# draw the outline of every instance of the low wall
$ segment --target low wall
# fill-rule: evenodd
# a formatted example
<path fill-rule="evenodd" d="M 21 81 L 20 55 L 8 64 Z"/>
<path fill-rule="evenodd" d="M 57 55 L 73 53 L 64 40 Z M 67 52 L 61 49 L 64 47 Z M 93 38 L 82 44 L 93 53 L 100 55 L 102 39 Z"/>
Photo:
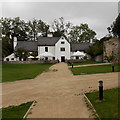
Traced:
<path fill-rule="evenodd" d="M 65 61 L 67 62 L 71 62 L 75 63 L 86 62 L 91 62 L 91 60 L 78 59 L 72 59 L 70 60 Z"/>
<path fill-rule="evenodd" d="M 59 61 L 55 60 L 44 61 L 42 60 L 39 60 L 35 61 L 3 61 L 2 64 L 33 64 L 46 63 L 57 63 Z"/>

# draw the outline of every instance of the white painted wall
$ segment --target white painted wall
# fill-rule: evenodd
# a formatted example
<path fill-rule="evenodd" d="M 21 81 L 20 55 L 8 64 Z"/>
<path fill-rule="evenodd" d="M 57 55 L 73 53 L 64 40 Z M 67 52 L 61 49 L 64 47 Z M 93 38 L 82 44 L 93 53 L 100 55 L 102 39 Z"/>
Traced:
<path fill-rule="evenodd" d="M 55 57 L 55 46 L 38 46 L 38 56 L 43 53 L 45 52 L 45 47 L 48 47 L 48 53 L 52 53 Z M 49 60 L 52 60 L 54 58 L 52 57 L 48 57 Z M 43 58 L 45 57 L 40 57 Z"/>
<path fill-rule="evenodd" d="M 45 47 L 48 47 L 48 52 L 53 54 L 54 56 L 55 54 L 55 46 L 38 46 L 38 55 L 39 55 L 45 52 Z"/>
<path fill-rule="evenodd" d="M 10 61 L 19 61 L 19 58 L 16 58 L 14 53 L 12 53 L 12 54 L 4 58 L 4 61 L 7 61 L 8 58 L 9 60 Z M 14 60 L 13 59 L 14 57 Z"/>
<path fill-rule="evenodd" d="M 58 58 L 60 62 L 61 60 L 61 56 L 65 56 L 65 59 L 70 59 L 70 45 L 68 41 L 63 37 L 61 37 L 57 43 L 55 45 L 55 57 L 56 61 Z M 65 48 L 65 51 L 60 51 L 61 46 L 62 47 Z M 61 44 L 61 42 L 66 42 L 63 44 Z M 62 40 L 62 38 L 63 38 L 63 39 Z"/>

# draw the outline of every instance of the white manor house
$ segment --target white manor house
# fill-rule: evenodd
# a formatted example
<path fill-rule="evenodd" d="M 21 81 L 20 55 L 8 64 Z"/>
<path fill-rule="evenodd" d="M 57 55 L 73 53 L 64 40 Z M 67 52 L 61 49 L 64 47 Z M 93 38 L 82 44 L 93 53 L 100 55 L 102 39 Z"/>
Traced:
<path fill-rule="evenodd" d="M 76 59 L 81 59 L 85 56 L 87 56 L 87 53 L 86 55 L 85 50 L 93 43 L 91 42 L 87 42 L 77 43 L 69 42 L 69 41 L 65 36 L 57 37 L 53 37 L 52 33 L 50 33 L 46 36 L 48 37 L 40 37 L 36 40 L 38 41 L 17 41 L 17 39 L 18 38 L 14 37 L 13 47 L 14 45 L 14 51 L 15 51 L 19 48 L 23 48 L 27 50 L 29 53 L 36 52 L 38 53 L 38 56 L 35 58 L 38 58 L 38 60 L 44 59 L 45 60 L 59 60 L 61 62 L 65 62 L 65 60 Z M 19 61 L 20 59 L 18 57 L 16 58 L 14 53 L 12 53 L 12 54 L 4 58 L 4 61 Z M 28 59 L 32 59 L 34 57 L 32 56 L 28 56 Z"/>

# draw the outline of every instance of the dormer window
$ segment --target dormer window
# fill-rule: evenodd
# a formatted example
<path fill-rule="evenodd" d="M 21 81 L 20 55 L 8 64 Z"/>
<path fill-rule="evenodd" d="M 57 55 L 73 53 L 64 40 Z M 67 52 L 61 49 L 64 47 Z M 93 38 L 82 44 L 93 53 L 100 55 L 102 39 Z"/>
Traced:
<path fill-rule="evenodd" d="M 62 40 L 61 44 L 65 44 L 64 40 L 63 42 Z"/>
<path fill-rule="evenodd" d="M 45 52 L 48 52 L 48 47 L 45 47 Z"/>

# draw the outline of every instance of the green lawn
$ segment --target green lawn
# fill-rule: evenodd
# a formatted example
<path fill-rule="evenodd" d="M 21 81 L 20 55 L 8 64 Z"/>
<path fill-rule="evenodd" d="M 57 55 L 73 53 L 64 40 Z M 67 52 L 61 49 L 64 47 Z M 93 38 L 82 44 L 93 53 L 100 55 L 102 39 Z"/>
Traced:
<path fill-rule="evenodd" d="M 73 63 L 74 66 L 78 65 L 82 65 L 91 64 L 96 64 L 105 63 L 103 62 L 81 62 L 79 63 Z M 69 66 L 71 65 L 69 64 L 68 64 Z"/>
<path fill-rule="evenodd" d="M 112 72 L 112 68 L 111 65 L 97 65 L 95 66 L 90 66 L 82 67 L 78 67 L 70 68 L 74 75 L 88 74 L 92 74 L 103 73 L 107 73 Z M 115 65 L 115 72 L 116 72 L 120 71 L 120 69 L 118 69 L 118 65 Z"/>
<path fill-rule="evenodd" d="M 120 106 L 118 107 L 119 104 L 118 103 L 118 90 L 120 90 L 120 88 L 118 89 L 119 88 L 114 88 L 116 89 L 104 90 L 104 101 L 100 102 L 96 102 L 96 100 L 100 99 L 98 97 L 98 95 L 99 97 L 98 92 L 88 93 L 86 93 L 86 95 L 91 102 L 95 109 L 97 113 L 100 117 L 101 118 L 116 118 L 117 120 L 118 116 L 119 111 L 118 113 L 119 110 L 117 109 L 120 108 Z"/>
<path fill-rule="evenodd" d="M 30 106 L 31 106 L 33 102 L 26 102 L 28 103 L 24 103 L 18 106 L 10 106 L 6 108 L 2 108 L 2 116 L 3 120 L 5 120 L 5 118 L 9 118 L 10 119 L 11 118 L 11 120 L 12 120 L 12 118 L 18 118 L 16 119 L 19 120 L 17 119 L 21 120 L 22 120 L 22 119 L 28 110 Z"/>
<path fill-rule="evenodd" d="M 2 67 L 2 82 L 7 82 L 20 80 L 29 79 L 35 78 L 36 76 L 46 70 L 52 65 L 54 64 L 3 64 Z"/>

